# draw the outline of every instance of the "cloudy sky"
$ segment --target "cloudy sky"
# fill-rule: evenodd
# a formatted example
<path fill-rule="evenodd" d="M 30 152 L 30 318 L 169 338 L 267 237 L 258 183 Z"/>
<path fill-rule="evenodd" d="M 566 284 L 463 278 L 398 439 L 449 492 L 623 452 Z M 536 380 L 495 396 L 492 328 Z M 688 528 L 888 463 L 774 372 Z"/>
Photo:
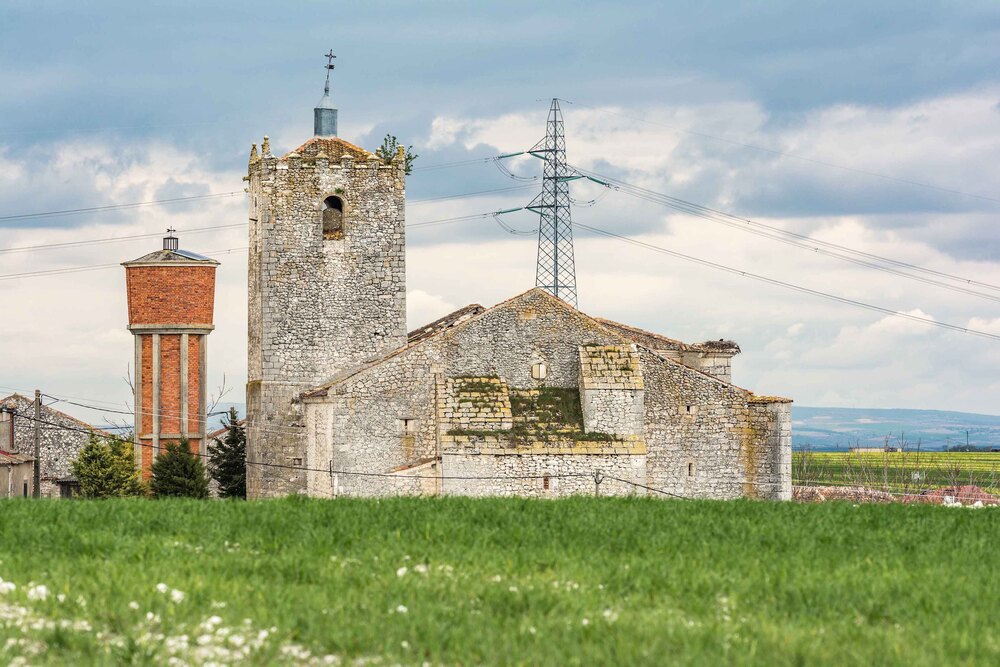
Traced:
<path fill-rule="evenodd" d="M 407 185 L 409 223 L 518 207 L 537 192 L 537 181 L 511 179 L 488 161 L 447 168 L 433 166 L 527 149 L 542 136 L 550 97 L 563 98 L 570 163 L 664 194 L 857 250 L 995 286 L 1000 285 L 1000 10 L 996 2 L 774 2 L 766 3 L 568 2 L 111 2 L 89 3 L 2 0 L 0 15 L 0 393 L 32 390 L 121 406 L 130 400 L 123 377 L 132 358 L 121 263 L 160 246 L 158 237 L 16 252 L 9 249 L 179 230 L 183 248 L 222 253 L 210 365 L 213 387 L 225 379 L 239 403 L 246 377 L 246 239 L 244 227 L 185 232 L 246 222 L 242 179 L 250 144 L 269 134 L 276 153 L 293 148 L 311 136 L 312 108 L 322 93 L 324 53 L 332 47 L 338 56 L 333 88 L 343 137 L 372 150 L 391 131 L 420 154 Z M 577 229 L 576 256 L 581 310 L 692 341 L 724 337 L 738 340 L 744 352 L 734 363 L 736 383 L 762 393 L 790 396 L 800 405 L 945 409 L 1000 414 L 1000 342 L 886 315 L 747 279 Z M 1000 290 L 964 284 L 979 295 L 944 289 L 781 243 L 599 186 L 574 183 L 574 220 L 719 264 L 922 318 L 1000 335 Z M 489 217 L 408 231 L 409 327 L 413 328 L 470 302 L 489 305 L 534 285 L 536 218 L 521 212 L 504 218 L 520 235 L 507 233 Z M 184 203 L 32 218 L 13 216 L 219 193 L 225 196 Z M 525 180 L 539 173 L 540 162 L 529 158 L 511 161 L 508 168 Z M 64 405 L 67 411 L 99 423 L 114 418 Z M 16 277 L 23 273 L 104 265 L 93 270 Z"/>

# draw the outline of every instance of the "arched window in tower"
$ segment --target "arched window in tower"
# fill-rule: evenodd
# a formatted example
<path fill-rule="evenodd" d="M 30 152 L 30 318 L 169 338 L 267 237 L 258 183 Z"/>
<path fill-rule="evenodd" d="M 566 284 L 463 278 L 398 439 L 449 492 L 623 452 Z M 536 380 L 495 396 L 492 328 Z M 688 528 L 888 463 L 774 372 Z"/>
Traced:
<path fill-rule="evenodd" d="M 323 238 L 326 240 L 338 240 L 343 238 L 344 234 L 344 219 L 345 217 L 343 200 L 337 196 L 330 196 L 325 199 L 323 203 L 322 214 L 322 222 Z"/>

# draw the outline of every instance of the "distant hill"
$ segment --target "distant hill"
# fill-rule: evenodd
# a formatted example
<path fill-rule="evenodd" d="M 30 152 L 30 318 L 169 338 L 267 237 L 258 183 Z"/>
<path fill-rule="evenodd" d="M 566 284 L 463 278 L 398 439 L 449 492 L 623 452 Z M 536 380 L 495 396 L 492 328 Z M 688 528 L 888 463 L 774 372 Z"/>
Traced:
<path fill-rule="evenodd" d="M 856 446 L 881 446 L 888 436 L 896 447 L 901 437 L 913 448 L 919 443 L 923 450 L 944 450 L 951 446 L 966 444 L 967 433 L 969 444 L 981 447 L 1000 447 L 1000 416 L 932 410 L 841 408 L 793 406 L 793 449 L 836 450 Z"/>

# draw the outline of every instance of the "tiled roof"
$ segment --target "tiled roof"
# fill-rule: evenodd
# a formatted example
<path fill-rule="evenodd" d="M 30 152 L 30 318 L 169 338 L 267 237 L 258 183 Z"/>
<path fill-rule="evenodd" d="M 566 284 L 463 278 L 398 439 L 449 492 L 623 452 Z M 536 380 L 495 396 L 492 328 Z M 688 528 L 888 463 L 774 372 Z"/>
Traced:
<path fill-rule="evenodd" d="M 186 263 L 195 262 L 200 262 L 208 264 L 219 264 L 219 262 L 203 255 L 189 251 L 183 250 L 176 250 L 161 249 L 122 264 L 126 266 L 134 264 L 147 263 L 174 262 L 182 262 Z"/>
<path fill-rule="evenodd" d="M 729 352 L 733 354 L 739 354 L 741 350 L 736 342 L 722 339 L 693 344 L 686 343 L 639 328 L 603 318 L 595 317 L 598 322 L 624 335 L 644 347 L 654 350 L 692 351 L 696 352 L 715 351 Z"/>
<path fill-rule="evenodd" d="M 408 333 L 407 338 L 407 343 L 411 344 L 439 333 L 483 312 L 485 309 L 482 305 L 476 304 L 470 304 L 431 323 Z"/>
<path fill-rule="evenodd" d="M 221 437 L 223 435 L 228 431 L 228 427 L 222 427 L 206 435 L 206 440 L 210 440 Z M 241 419 L 237 421 L 237 425 L 241 426 L 245 426 L 246 422 L 246 419 Z"/>
<path fill-rule="evenodd" d="M 683 351 L 690 350 L 693 346 L 684 343 L 649 331 L 596 316 L 594 319 L 605 326 L 614 330 L 646 348 L 654 350 L 672 350 Z"/>
<path fill-rule="evenodd" d="M 0 407 L 8 407 L 15 410 L 25 411 L 33 408 L 34 401 L 18 393 L 15 393 L 0 399 Z M 109 436 L 114 435 L 109 432 L 97 428 L 92 425 L 63 412 L 55 409 L 48 405 L 43 405 L 42 409 L 44 418 L 45 413 L 53 414 L 59 417 L 73 422 L 82 427 L 92 430 L 95 434 Z"/>
<path fill-rule="evenodd" d="M 0 450 L 0 465 L 16 465 L 30 462 L 34 460 L 32 457 L 10 452 L 4 450 Z"/>
<path fill-rule="evenodd" d="M 294 154 L 304 158 L 315 158 L 322 152 L 329 160 L 339 160 L 345 155 L 364 160 L 369 159 L 373 154 L 366 150 L 338 137 L 314 137 L 281 158 L 281 160 L 286 160 Z"/>

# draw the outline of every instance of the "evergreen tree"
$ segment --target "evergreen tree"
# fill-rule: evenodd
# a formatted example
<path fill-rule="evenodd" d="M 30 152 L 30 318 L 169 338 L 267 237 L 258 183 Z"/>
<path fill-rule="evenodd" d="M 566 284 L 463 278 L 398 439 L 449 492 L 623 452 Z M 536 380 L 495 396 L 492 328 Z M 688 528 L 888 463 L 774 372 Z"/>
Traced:
<path fill-rule="evenodd" d="M 83 496 L 89 498 L 123 497 L 141 494 L 143 490 L 135 463 L 133 443 L 121 438 L 103 438 L 92 433 L 87 444 L 80 451 L 78 457 L 69 464 L 73 474 L 79 482 Z"/>
<path fill-rule="evenodd" d="M 182 437 L 179 442 L 166 444 L 166 449 L 157 456 L 152 465 L 151 490 L 156 497 L 182 497 L 207 498 L 209 494 L 208 481 L 205 471 L 205 467 L 199 457 L 192 452 L 187 438 Z"/>
<path fill-rule="evenodd" d="M 219 485 L 220 497 L 246 498 L 246 430 L 239 422 L 238 415 L 235 408 L 231 408 L 223 423 L 228 432 L 221 438 L 215 438 L 210 448 L 209 469 L 212 477 Z"/>

